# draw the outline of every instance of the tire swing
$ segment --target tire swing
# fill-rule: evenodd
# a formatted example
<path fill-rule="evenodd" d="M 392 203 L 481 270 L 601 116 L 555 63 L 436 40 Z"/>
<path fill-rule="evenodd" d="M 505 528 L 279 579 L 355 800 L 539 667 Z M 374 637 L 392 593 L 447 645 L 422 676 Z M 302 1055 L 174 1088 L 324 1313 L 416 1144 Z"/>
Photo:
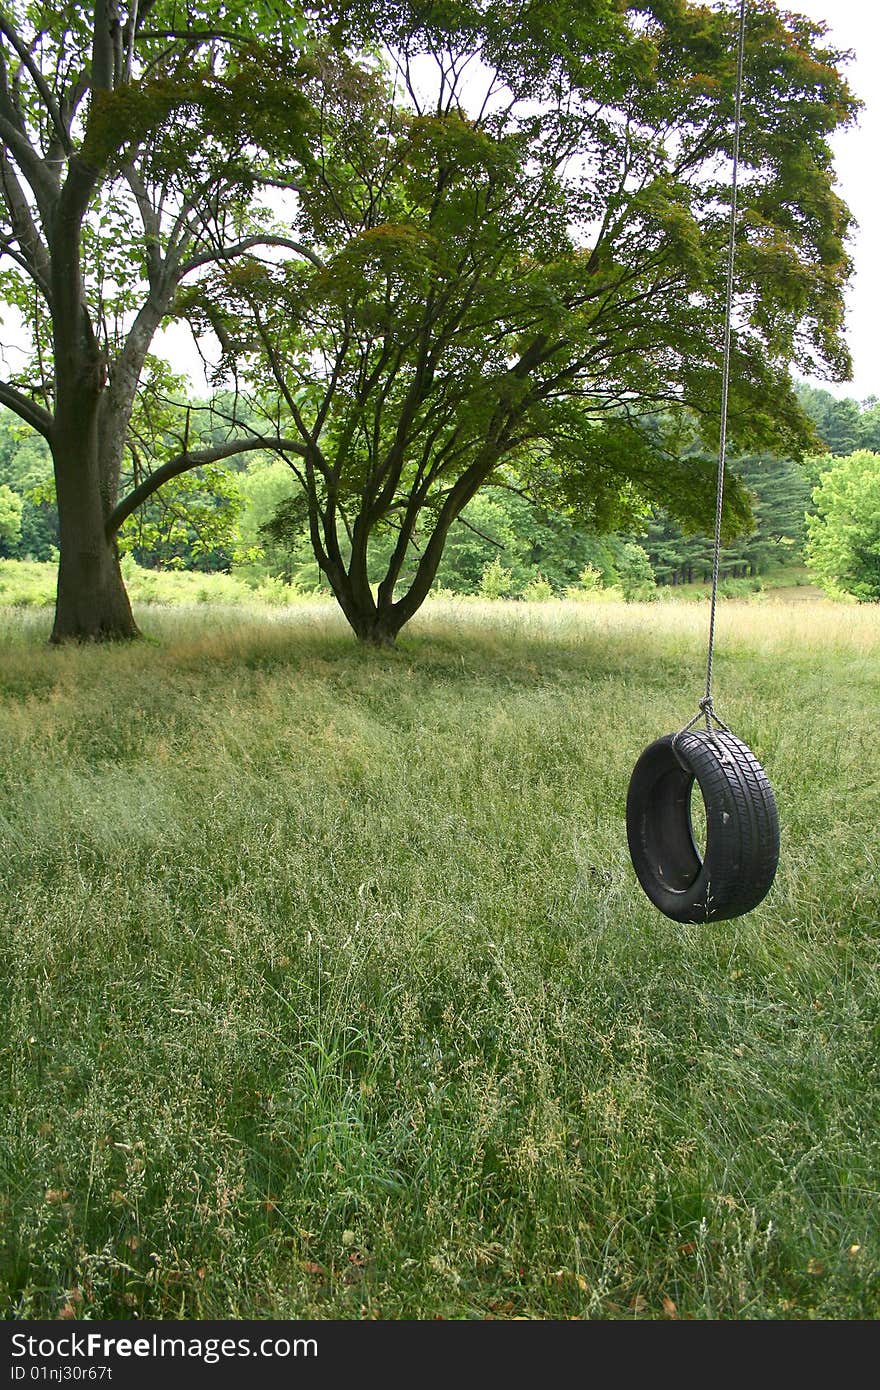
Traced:
<path fill-rule="evenodd" d="M 714 712 L 712 682 L 727 428 L 739 154 L 745 33 L 745 0 L 740 1 L 730 226 L 728 251 L 719 456 L 707 668 L 705 694 L 693 719 L 677 733 L 665 735 L 645 749 L 635 766 L 629 786 L 626 810 L 627 835 L 632 863 L 643 891 L 656 908 L 674 921 L 695 923 L 729 919 L 749 912 L 763 900 L 774 880 L 779 854 L 778 816 L 771 784 L 755 756 Z M 705 844 L 702 855 L 695 835 L 691 801 L 701 794 L 705 809 Z M 705 729 L 694 728 L 704 718 Z"/>

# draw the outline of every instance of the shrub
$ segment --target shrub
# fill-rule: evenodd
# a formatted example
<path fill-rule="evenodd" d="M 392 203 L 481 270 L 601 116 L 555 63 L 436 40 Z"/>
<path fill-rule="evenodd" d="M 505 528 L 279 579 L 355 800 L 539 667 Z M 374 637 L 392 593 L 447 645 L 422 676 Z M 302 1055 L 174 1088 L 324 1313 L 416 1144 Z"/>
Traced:
<path fill-rule="evenodd" d="M 489 599 L 496 599 L 510 596 L 514 589 L 512 572 L 501 564 L 499 557 L 495 556 L 491 561 L 487 562 L 483 569 L 480 584 L 480 593 L 482 597 Z"/>
<path fill-rule="evenodd" d="M 522 598 L 528 601 L 539 602 L 547 601 L 553 597 L 553 587 L 545 576 L 538 574 L 527 583 L 522 591 Z"/>
<path fill-rule="evenodd" d="M 621 589 L 627 602 L 638 601 L 642 602 L 656 600 L 657 590 L 653 570 L 647 552 L 635 542 L 629 542 L 623 545 L 617 564 Z"/>
<path fill-rule="evenodd" d="M 46 607 L 54 604 L 56 593 L 56 567 L 52 564 L 44 562 L 12 560 L 0 560 L 0 604 L 15 607 Z"/>

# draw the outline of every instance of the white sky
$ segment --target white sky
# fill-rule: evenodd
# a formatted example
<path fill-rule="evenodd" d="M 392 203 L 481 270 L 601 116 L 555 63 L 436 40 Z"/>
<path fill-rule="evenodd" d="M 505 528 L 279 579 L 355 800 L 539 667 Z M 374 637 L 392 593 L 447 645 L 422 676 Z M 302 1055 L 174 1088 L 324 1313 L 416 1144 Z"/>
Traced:
<path fill-rule="evenodd" d="M 855 272 L 847 298 L 847 338 L 853 358 L 853 381 L 834 386 L 820 380 L 815 383 L 838 394 L 863 399 L 872 394 L 880 396 L 880 350 L 878 346 L 878 317 L 880 313 L 880 83 L 880 3 L 876 0 L 789 0 L 784 7 L 827 22 L 831 39 L 836 46 L 853 51 L 854 57 L 846 69 L 850 84 L 858 97 L 865 103 L 858 126 L 839 132 L 832 142 L 839 182 L 838 191 L 850 207 L 858 224 L 851 246 Z"/>

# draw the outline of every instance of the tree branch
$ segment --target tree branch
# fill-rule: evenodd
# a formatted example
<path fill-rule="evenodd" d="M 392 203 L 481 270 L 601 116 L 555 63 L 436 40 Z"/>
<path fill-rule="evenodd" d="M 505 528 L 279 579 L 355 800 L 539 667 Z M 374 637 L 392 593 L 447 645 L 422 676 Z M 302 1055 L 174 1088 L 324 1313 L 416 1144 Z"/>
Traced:
<path fill-rule="evenodd" d="M 48 441 L 52 433 L 53 421 L 51 414 L 8 382 L 0 381 L 0 403 L 10 409 Z"/>
<path fill-rule="evenodd" d="M 50 268 L 48 254 L 36 228 L 23 190 L 5 150 L 0 147 L 0 189 L 7 208 L 14 237 L 18 244 L 26 273 L 36 282 L 48 302 L 50 295 Z M 11 251 L 10 246 L 4 248 Z"/>
<path fill-rule="evenodd" d="M 117 46 L 119 42 L 119 25 L 118 14 L 114 0 L 95 0 L 94 11 L 92 60 L 91 69 L 91 91 L 111 91 L 115 84 L 116 66 L 115 59 Z"/>
<path fill-rule="evenodd" d="M 182 452 L 154 471 L 112 511 L 105 524 L 105 533 L 110 540 L 129 516 L 166 482 L 195 468 L 217 462 L 237 454 L 265 448 L 280 452 L 287 451 L 305 455 L 307 449 L 298 441 L 282 438 L 265 438 L 250 436 L 200 450 Z"/>
<path fill-rule="evenodd" d="M 303 244 L 281 236 L 254 235 L 230 246 L 216 248 L 192 257 L 178 268 L 178 275 L 181 279 L 192 270 L 209 263 L 233 258 L 258 245 L 285 247 L 300 254 L 319 269 L 325 269 L 324 264 L 316 254 Z"/>
<path fill-rule="evenodd" d="M 148 279 L 152 287 L 161 270 L 160 229 L 159 217 L 151 202 L 141 174 L 134 164 L 130 163 L 123 169 L 123 174 L 136 201 L 145 235 L 145 251 Z"/>
<path fill-rule="evenodd" d="M 60 110 L 52 92 L 39 68 L 35 62 L 28 47 L 5 18 L 0 15 L 0 34 L 4 35 L 15 51 L 30 76 L 41 99 L 64 152 L 69 155 L 72 147 L 69 133 L 62 119 Z"/>
<path fill-rule="evenodd" d="M 26 135 L 19 127 L 14 119 L 16 114 L 9 100 L 0 93 L 0 141 L 4 142 L 33 192 L 42 216 L 48 220 L 60 186 L 57 177 L 46 161 L 37 154 Z"/>
<path fill-rule="evenodd" d="M 178 40 L 183 40 L 195 43 L 214 41 L 225 41 L 245 44 L 253 42 L 253 34 L 237 34 L 233 31 L 216 30 L 180 29 L 164 29 L 154 30 L 140 29 L 138 37 L 145 40 L 165 39 Z"/>

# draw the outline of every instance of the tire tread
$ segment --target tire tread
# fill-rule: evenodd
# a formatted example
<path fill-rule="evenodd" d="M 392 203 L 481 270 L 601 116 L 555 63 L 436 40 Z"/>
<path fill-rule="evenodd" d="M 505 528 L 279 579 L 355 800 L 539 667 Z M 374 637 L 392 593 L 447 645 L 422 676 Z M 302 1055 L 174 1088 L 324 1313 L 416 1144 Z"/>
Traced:
<path fill-rule="evenodd" d="M 656 907 L 675 920 L 696 922 L 728 919 L 750 912 L 766 895 L 774 881 L 779 855 L 779 821 L 773 790 L 761 764 L 746 744 L 731 733 L 694 730 L 677 737 L 674 751 L 670 734 L 645 750 L 633 774 L 627 808 L 627 824 L 633 863 L 643 888 Z M 649 815 L 651 787 L 637 777 L 650 755 L 651 768 L 662 767 L 667 745 L 669 758 L 688 768 L 698 783 L 706 805 L 708 822 L 706 852 L 702 867 L 690 888 L 683 894 L 671 894 L 640 849 L 634 824 L 640 796 L 647 795 Z M 680 833 L 690 833 L 684 825 Z"/>

